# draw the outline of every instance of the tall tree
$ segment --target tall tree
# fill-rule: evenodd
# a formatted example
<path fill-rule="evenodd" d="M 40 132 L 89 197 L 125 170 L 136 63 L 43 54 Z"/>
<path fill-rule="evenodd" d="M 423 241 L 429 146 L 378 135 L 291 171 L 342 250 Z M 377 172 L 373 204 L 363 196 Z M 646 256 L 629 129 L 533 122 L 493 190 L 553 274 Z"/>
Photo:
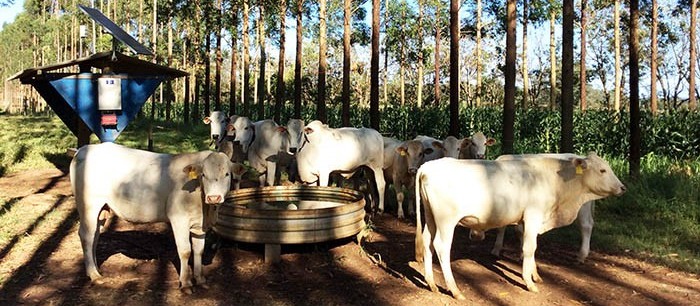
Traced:
<path fill-rule="evenodd" d="M 229 111 L 229 117 L 237 113 L 237 102 L 236 98 L 237 92 L 237 73 L 236 73 L 238 69 L 237 64 L 237 50 L 238 28 L 238 15 L 237 11 L 232 3 L 231 14 L 231 23 L 230 27 L 231 39 L 231 63 L 230 76 Z"/>
<path fill-rule="evenodd" d="M 448 134 L 452 136 L 459 137 L 459 91 L 460 87 L 459 68 L 459 28 L 459 8 L 460 0 L 450 0 L 450 33 L 451 37 L 450 50 L 450 117 L 449 130 Z"/>
<path fill-rule="evenodd" d="M 341 114 L 342 126 L 350 126 L 350 80 L 351 58 L 350 40 L 351 32 L 350 22 L 351 18 L 351 0 L 343 0 L 343 12 L 344 17 L 343 26 L 343 64 L 342 97 L 342 105 Z"/>
<path fill-rule="evenodd" d="M 621 82 L 622 74 L 621 67 L 620 44 L 620 0 L 615 0 L 614 11 L 614 33 L 615 55 L 615 76 L 614 99 L 614 108 L 616 112 L 620 112 L 621 102 Z"/>
<path fill-rule="evenodd" d="M 286 0 L 279 1 L 280 27 L 278 62 L 277 85 L 277 91 L 274 115 L 275 122 L 280 122 L 281 112 L 282 106 L 286 103 L 285 90 L 286 89 L 284 80 L 285 60 L 285 48 L 286 26 L 286 22 L 287 4 Z"/>
<path fill-rule="evenodd" d="M 581 22 L 580 45 L 580 73 L 579 77 L 580 81 L 580 107 L 581 111 L 585 111 L 587 107 L 586 96 L 586 87 L 587 83 L 586 74 L 586 37 L 587 7 L 587 0 L 581 0 Z"/>
<path fill-rule="evenodd" d="M 303 26 L 302 22 L 303 2 L 305 0 L 297 0 L 296 5 L 296 41 L 295 62 L 294 101 L 294 118 L 301 118 L 302 88 L 301 72 L 302 72 L 302 39 Z"/>
<path fill-rule="evenodd" d="M 516 67 L 516 35 L 515 31 L 516 25 L 516 0 L 507 0 L 506 15 L 506 53 L 505 74 L 504 95 L 503 120 L 502 153 L 507 154 L 513 153 L 515 110 L 515 89 Z"/>
<path fill-rule="evenodd" d="M 657 0 L 652 0 L 652 12 L 651 47 L 650 70 L 650 107 L 651 113 L 655 115 L 657 112 L 658 107 L 657 86 L 658 52 L 658 5 Z"/>
<path fill-rule="evenodd" d="M 327 123 L 326 98 L 326 81 L 327 59 L 327 15 L 326 11 L 327 7 L 327 0 L 319 0 L 319 53 L 318 76 L 318 84 L 317 107 L 316 118 L 322 122 Z"/>
<path fill-rule="evenodd" d="M 563 7 L 562 38 L 562 73 L 561 77 L 562 81 L 561 116 L 561 134 L 560 147 L 559 151 L 562 153 L 573 153 L 574 146 L 573 139 L 573 81 L 574 75 L 573 66 L 574 7 L 573 0 L 563 0 Z"/>
<path fill-rule="evenodd" d="M 482 11 L 481 0 L 477 0 L 476 3 L 476 51 L 476 83 L 476 103 L 475 103 L 477 107 L 481 106 L 482 86 L 482 70 L 481 47 L 481 40 L 482 22 L 481 17 Z"/>
<path fill-rule="evenodd" d="M 690 110 L 695 110 L 697 107 L 696 97 L 695 78 L 695 68 L 697 56 L 696 53 L 696 26 L 697 4 L 697 0 L 691 0 L 691 13 L 689 29 L 690 34 L 689 51 L 690 55 L 689 64 L 689 99 L 688 106 Z"/>
<path fill-rule="evenodd" d="M 379 114 L 379 36 L 380 14 L 380 0 L 372 0 L 372 26 L 371 43 L 370 76 L 370 127 L 376 130 L 379 130 L 380 121 Z"/>
<path fill-rule="evenodd" d="M 440 20 L 436 11 L 435 22 L 435 34 L 434 66 L 434 105 L 439 105 L 441 98 L 440 72 L 440 55 L 441 33 L 442 29 L 441 28 Z"/>
<path fill-rule="evenodd" d="M 630 162 L 629 168 L 630 170 L 630 176 L 635 178 L 639 176 L 640 167 L 641 151 L 640 111 L 639 98 L 639 58 L 638 23 L 639 17 L 638 4 L 638 0 L 630 0 L 629 39 L 629 71 L 630 75 L 629 79 L 630 93 Z"/>
<path fill-rule="evenodd" d="M 423 95 L 424 61 L 424 56 L 423 37 L 424 33 L 423 29 L 424 7 L 424 0 L 417 0 L 418 8 L 419 13 L 417 22 L 418 24 L 418 41 L 417 76 L 416 103 L 418 107 L 422 106 L 423 99 Z"/>
<path fill-rule="evenodd" d="M 528 22 L 530 18 L 529 14 L 529 10 L 530 6 L 528 0 L 523 0 L 523 6 L 522 29 L 522 51 L 521 56 L 522 60 L 521 67 L 522 80 L 523 84 L 522 101 L 521 107 L 524 109 L 528 108 L 529 100 L 529 94 L 530 84 L 529 79 L 528 58 L 527 54 L 528 50 L 527 38 L 528 32 Z"/>
<path fill-rule="evenodd" d="M 260 51 L 259 74 L 257 86 L 258 90 L 258 94 L 259 100 L 258 99 L 257 117 L 260 121 L 265 118 L 264 109 L 266 98 L 265 82 L 266 72 L 266 45 L 265 22 L 265 11 L 264 9 L 265 5 L 259 5 L 258 24 L 257 22 L 258 32 L 258 40 Z"/>
<path fill-rule="evenodd" d="M 215 94 L 214 98 L 215 104 L 215 110 L 220 111 L 221 109 L 221 73 L 223 62 L 222 50 L 221 46 L 222 38 L 222 4 L 222 0 L 217 0 L 217 4 L 215 13 L 216 15 L 216 51 L 215 49 L 216 55 L 215 80 Z"/>
<path fill-rule="evenodd" d="M 242 77 L 243 85 L 243 116 L 250 116 L 250 100 L 251 96 L 250 77 L 250 62 L 249 47 L 250 49 L 249 27 L 250 17 L 249 0 L 243 0 L 242 34 L 243 44 L 242 48 L 243 62 L 243 73 Z"/>
<path fill-rule="evenodd" d="M 557 73 L 556 64 L 556 50 L 555 27 L 556 15 L 555 2 L 554 0 L 550 0 L 550 20 L 549 18 L 550 24 L 549 26 L 550 34 L 550 95 L 549 106 L 552 111 L 556 108 L 557 85 L 556 78 Z"/>

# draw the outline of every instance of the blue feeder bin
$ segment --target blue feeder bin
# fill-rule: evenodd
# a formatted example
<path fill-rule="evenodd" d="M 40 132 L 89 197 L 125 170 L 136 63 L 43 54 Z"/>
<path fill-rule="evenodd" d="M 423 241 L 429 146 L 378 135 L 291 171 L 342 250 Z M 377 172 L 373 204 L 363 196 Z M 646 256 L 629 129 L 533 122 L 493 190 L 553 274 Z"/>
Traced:
<path fill-rule="evenodd" d="M 117 52 L 102 52 L 89 57 L 54 65 L 28 69 L 9 79 L 19 79 L 24 84 L 31 84 L 74 134 L 80 138 L 80 125 L 84 124 L 103 142 L 113 142 L 126 127 L 130 121 L 134 119 L 146 101 L 163 81 L 188 75 L 188 73 L 124 55 Z M 48 72 L 76 65 L 82 73 Z M 91 73 L 95 69 L 100 69 L 103 73 Z"/>

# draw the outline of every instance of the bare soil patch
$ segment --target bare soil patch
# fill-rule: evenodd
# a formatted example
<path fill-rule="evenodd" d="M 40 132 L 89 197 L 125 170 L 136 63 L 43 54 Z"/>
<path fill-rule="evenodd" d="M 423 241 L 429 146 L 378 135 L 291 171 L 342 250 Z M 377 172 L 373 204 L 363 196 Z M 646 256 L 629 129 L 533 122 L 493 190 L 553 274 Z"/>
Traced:
<path fill-rule="evenodd" d="M 11 211 L 21 210 L 24 217 L 16 222 L 15 237 L 0 245 L 0 304 L 139 305 L 175 304 L 182 305 L 453 305 L 460 304 L 444 292 L 433 293 L 423 284 L 422 265 L 414 261 L 414 221 L 402 221 L 388 214 L 373 217 L 374 230 L 361 246 L 352 238 L 311 245 L 282 246 L 282 264 L 266 265 L 263 261 L 263 246 L 216 239 L 213 235 L 208 243 L 219 248 L 208 248 L 204 259 L 208 288 L 197 287 L 193 295 L 185 295 L 178 290 L 177 259 L 174 241 L 168 224 L 133 224 L 118 220 L 100 239 L 97 254 L 101 273 L 106 277 L 103 285 L 91 284 L 84 271 L 82 252 L 77 232 L 78 218 L 66 173 L 54 168 L 10 174 L 0 178 L 0 195 L 7 203 L 0 208 L 0 218 Z M 576 263 L 576 250 L 568 246 L 557 245 L 540 239 L 537 257 L 540 273 L 544 279 L 539 294 L 527 292 L 520 277 L 521 266 L 515 237 L 508 240 L 503 258 L 495 258 L 488 253 L 495 235 L 490 234 L 484 242 L 469 242 L 466 229 L 457 228 L 452 252 L 452 266 L 458 285 L 468 299 L 467 304 L 490 305 L 696 305 L 700 298 L 700 277 L 619 255 L 601 254 L 594 249 L 585 264 Z M 435 267 L 437 284 L 444 290 L 444 284 L 436 259 Z"/>

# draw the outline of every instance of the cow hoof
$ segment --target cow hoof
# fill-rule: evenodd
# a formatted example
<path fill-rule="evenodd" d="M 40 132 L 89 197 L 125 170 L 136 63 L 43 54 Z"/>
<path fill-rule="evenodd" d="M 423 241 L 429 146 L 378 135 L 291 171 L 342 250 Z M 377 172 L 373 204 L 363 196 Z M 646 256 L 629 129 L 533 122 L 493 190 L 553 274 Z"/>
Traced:
<path fill-rule="evenodd" d="M 457 300 L 463 301 L 467 299 L 466 298 L 463 294 L 459 293 L 455 293 L 457 294 L 453 294 L 453 297 Z"/>
<path fill-rule="evenodd" d="M 99 286 L 104 284 L 106 282 L 103 279 L 99 278 L 91 280 L 91 284 L 93 285 L 97 285 Z"/>
<path fill-rule="evenodd" d="M 193 288 L 191 287 L 183 287 L 179 290 L 184 294 L 189 295 L 193 294 Z"/>
<path fill-rule="evenodd" d="M 528 290 L 529 291 L 535 293 L 539 293 L 539 290 L 536 285 L 532 284 L 527 286 Z"/>
<path fill-rule="evenodd" d="M 430 290 L 433 292 L 439 292 L 439 290 L 435 284 L 429 284 Z"/>
<path fill-rule="evenodd" d="M 198 286 L 204 289 L 210 289 L 210 286 L 206 283 L 202 282 L 204 283 L 198 284 Z"/>

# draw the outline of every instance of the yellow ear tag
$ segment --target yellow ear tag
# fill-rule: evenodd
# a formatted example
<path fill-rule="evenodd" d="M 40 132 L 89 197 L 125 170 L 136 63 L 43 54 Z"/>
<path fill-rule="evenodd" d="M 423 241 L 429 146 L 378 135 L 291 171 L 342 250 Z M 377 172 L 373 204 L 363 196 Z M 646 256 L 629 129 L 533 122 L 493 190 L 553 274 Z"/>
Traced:
<path fill-rule="evenodd" d="M 583 174 L 583 169 L 581 165 L 577 165 L 576 168 L 576 174 L 579 175 Z"/>
<path fill-rule="evenodd" d="M 402 156 L 406 156 L 406 152 L 404 151 L 400 151 L 400 155 Z"/>
<path fill-rule="evenodd" d="M 189 179 L 193 180 L 198 178 L 197 172 L 194 170 L 190 170 L 188 173 L 188 175 Z"/>

